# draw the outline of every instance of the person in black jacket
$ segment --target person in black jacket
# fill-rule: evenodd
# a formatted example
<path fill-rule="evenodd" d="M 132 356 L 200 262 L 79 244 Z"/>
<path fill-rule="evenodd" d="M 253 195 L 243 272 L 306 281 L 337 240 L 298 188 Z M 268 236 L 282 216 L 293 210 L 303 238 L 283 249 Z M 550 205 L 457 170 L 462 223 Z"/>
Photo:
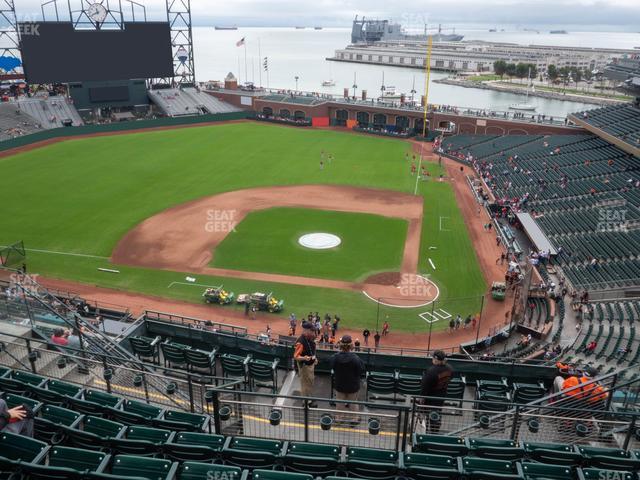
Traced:
<path fill-rule="evenodd" d="M 333 372 L 334 388 L 336 392 L 336 398 L 338 401 L 338 410 L 344 410 L 357 411 L 359 405 L 340 403 L 340 401 L 357 401 L 361 383 L 361 377 L 365 371 L 365 367 L 360 357 L 351 351 L 353 346 L 352 337 L 344 334 L 339 343 L 340 352 L 332 356 L 330 360 L 330 366 Z M 357 416 L 352 419 L 354 424 L 358 423 Z"/>
<path fill-rule="evenodd" d="M 0 431 L 4 431 L 29 437 L 33 437 L 34 429 L 34 422 L 32 416 L 23 405 L 9 409 L 4 399 L 0 399 Z"/>
<path fill-rule="evenodd" d="M 422 403 L 426 406 L 426 414 L 429 420 L 429 431 L 432 433 L 438 433 L 441 425 L 440 415 L 442 407 L 445 401 L 448 385 L 453 375 L 453 369 L 447 364 L 446 355 L 441 349 L 434 352 L 432 360 L 432 366 L 424 372 L 421 384 L 421 395 L 426 398 L 422 399 Z"/>

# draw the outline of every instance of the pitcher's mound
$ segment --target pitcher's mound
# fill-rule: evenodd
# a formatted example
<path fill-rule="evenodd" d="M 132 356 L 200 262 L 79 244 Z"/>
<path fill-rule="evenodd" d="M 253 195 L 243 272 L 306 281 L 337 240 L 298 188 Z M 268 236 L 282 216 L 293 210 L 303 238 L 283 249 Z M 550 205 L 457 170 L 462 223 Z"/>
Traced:
<path fill-rule="evenodd" d="M 364 283 L 363 288 L 363 292 L 365 296 L 374 301 L 386 306 L 401 308 L 414 308 L 428 305 L 434 301 L 439 295 L 439 290 L 436 284 L 431 281 L 428 277 L 415 274 L 405 274 L 397 272 L 385 272 L 369 277 Z"/>

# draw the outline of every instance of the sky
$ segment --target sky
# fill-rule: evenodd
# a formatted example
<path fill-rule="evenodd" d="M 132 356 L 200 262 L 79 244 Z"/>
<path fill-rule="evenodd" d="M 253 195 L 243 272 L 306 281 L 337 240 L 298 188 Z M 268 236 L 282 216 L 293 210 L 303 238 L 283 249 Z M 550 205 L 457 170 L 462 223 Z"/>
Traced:
<path fill-rule="evenodd" d="M 394 20 L 409 28 L 422 29 L 425 22 L 433 25 L 440 23 L 453 25 L 466 24 L 501 25 L 555 25 L 580 26 L 587 31 L 589 26 L 609 25 L 625 31 L 640 31 L 640 0 L 444 0 L 429 2 L 422 0 L 414 1 L 382 0 L 191 0 L 193 25 L 279 26 L 349 26 L 355 14 Z M 40 0 L 15 0 L 18 19 L 41 18 Z M 146 6 L 150 18 L 159 20 L 164 10 L 165 0 L 136 0 Z M 72 5 L 79 5 L 81 0 L 71 0 Z M 65 9 L 67 0 L 58 0 Z M 114 5 L 118 0 L 111 0 Z"/>

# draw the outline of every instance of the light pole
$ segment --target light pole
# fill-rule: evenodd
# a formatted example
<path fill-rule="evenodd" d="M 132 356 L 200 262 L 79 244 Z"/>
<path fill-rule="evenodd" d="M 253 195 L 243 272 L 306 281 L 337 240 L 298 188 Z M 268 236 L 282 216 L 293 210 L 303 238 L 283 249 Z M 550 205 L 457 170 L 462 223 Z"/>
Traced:
<path fill-rule="evenodd" d="M 295 77 L 296 87 L 296 93 L 298 90 L 298 86 L 299 76 L 295 76 L 294 79 Z"/>
<path fill-rule="evenodd" d="M 356 89 L 358 88 L 356 78 L 356 72 L 354 72 L 354 83 L 352 87 L 353 89 L 353 96 L 355 100 L 356 94 Z"/>

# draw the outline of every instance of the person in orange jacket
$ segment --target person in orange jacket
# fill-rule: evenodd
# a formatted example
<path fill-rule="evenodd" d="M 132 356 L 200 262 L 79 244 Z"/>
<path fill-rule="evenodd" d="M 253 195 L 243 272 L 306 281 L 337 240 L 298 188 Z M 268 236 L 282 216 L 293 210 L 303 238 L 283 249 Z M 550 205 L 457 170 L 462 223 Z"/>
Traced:
<path fill-rule="evenodd" d="M 578 400 L 585 400 L 590 404 L 595 404 L 607 400 L 608 394 L 601 385 L 593 381 L 594 377 L 598 374 L 596 370 L 588 367 L 582 374 L 578 374 L 568 377 L 562 382 L 561 391 L 565 396 Z"/>

